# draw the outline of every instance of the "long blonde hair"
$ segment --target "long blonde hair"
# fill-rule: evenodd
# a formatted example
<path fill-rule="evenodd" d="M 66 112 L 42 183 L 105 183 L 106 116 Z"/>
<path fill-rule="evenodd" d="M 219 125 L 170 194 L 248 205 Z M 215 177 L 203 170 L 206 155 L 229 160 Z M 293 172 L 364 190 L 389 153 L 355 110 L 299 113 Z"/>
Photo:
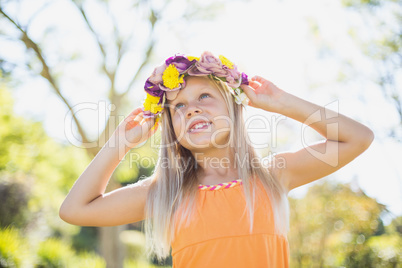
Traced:
<path fill-rule="evenodd" d="M 198 182 L 196 170 L 197 163 L 190 151 L 179 144 L 173 129 L 169 108 L 164 108 L 162 115 L 162 133 L 158 161 L 152 176 L 145 207 L 146 218 L 144 222 L 146 241 L 147 256 L 155 255 L 160 262 L 169 255 L 172 242 L 174 238 L 176 224 L 182 225 L 186 218 L 186 225 L 190 222 L 196 199 L 198 195 Z M 289 214 L 287 193 L 282 184 L 277 181 L 260 162 L 251 164 L 247 159 L 255 159 L 257 155 L 254 148 L 247 142 L 248 138 L 243 116 L 243 106 L 236 104 L 233 97 L 227 88 L 227 84 L 208 77 L 224 97 L 229 113 L 230 118 L 236 127 L 230 132 L 229 143 L 235 156 L 239 176 L 242 180 L 251 234 L 253 227 L 255 194 L 254 179 L 260 179 L 272 203 L 276 232 L 283 235 L 287 234 L 289 226 Z M 179 215 L 180 222 L 175 221 L 175 212 L 185 204 L 183 215 Z"/>

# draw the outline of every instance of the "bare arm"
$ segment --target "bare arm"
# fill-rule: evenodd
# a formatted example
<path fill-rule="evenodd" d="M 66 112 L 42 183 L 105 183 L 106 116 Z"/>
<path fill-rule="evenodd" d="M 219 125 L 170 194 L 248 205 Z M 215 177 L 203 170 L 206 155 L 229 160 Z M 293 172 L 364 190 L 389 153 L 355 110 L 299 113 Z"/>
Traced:
<path fill-rule="evenodd" d="M 374 139 L 374 134 L 368 127 L 348 117 L 336 112 L 297 97 L 282 90 L 277 87 L 271 82 L 261 77 L 254 77 L 250 83 L 250 87 L 242 86 L 249 97 L 253 106 L 272 112 L 279 113 L 296 120 L 311 127 L 327 139 L 294 152 L 284 152 L 275 155 L 269 169 L 275 178 L 282 182 L 289 191 L 295 188 L 319 179 L 332 173 L 349 163 L 368 148 Z M 275 164 L 275 160 L 285 164 L 279 165 Z"/>
<path fill-rule="evenodd" d="M 285 94 L 282 98 L 286 98 L 284 105 L 278 112 L 307 125 L 315 130 L 327 139 L 319 142 L 294 152 L 285 152 L 277 154 L 274 158 L 282 158 L 281 161 L 285 163 L 284 168 L 280 169 L 276 168 L 273 170 L 274 176 L 283 181 L 289 191 L 295 188 L 311 182 L 333 173 L 352 161 L 369 147 L 374 138 L 373 132 L 366 126 L 346 116 L 336 112 L 289 94 Z"/>
<path fill-rule="evenodd" d="M 156 127 L 151 129 L 155 120 L 148 119 L 143 121 L 140 108 L 137 108 L 121 123 L 108 141 L 77 180 L 64 201 L 59 212 L 61 218 L 65 221 L 72 224 L 86 226 L 106 226 L 119 225 L 139 221 L 144 219 L 144 207 L 148 190 L 150 183 L 150 179 L 145 180 L 132 185 L 121 188 L 106 194 L 105 193 L 106 187 L 112 174 L 126 153 L 133 147 L 149 138 L 156 131 Z"/>

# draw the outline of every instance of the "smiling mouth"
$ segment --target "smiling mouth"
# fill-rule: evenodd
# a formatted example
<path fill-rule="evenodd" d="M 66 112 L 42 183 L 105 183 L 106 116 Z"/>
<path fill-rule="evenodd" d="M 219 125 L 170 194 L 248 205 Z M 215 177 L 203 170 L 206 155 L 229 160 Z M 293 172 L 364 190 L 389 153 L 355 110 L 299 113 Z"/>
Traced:
<path fill-rule="evenodd" d="M 188 130 L 188 133 L 197 132 L 202 131 L 200 130 L 206 129 L 213 123 L 209 122 L 201 122 L 196 124 Z"/>

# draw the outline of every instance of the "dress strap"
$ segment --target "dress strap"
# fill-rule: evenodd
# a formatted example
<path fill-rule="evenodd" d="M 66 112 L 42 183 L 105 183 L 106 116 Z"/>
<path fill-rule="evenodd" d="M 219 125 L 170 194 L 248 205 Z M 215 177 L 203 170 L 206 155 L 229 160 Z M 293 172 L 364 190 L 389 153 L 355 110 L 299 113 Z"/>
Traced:
<path fill-rule="evenodd" d="M 237 179 L 230 182 L 218 184 L 216 185 L 205 185 L 199 184 L 198 188 L 200 189 L 198 190 L 218 190 L 223 188 L 224 189 L 234 187 L 234 186 L 242 184 L 242 183 L 241 179 Z"/>

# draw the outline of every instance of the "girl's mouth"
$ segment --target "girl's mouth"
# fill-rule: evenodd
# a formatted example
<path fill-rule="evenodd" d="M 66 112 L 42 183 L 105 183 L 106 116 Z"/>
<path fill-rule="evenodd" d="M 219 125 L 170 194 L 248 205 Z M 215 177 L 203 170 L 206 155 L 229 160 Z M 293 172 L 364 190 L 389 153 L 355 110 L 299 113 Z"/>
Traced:
<path fill-rule="evenodd" d="M 188 131 L 188 133 L 195 133 L 203 131 L 204 129 L 208 129 L 209 127 L 212 123 L 210 122 L 202 122 L 198 123 L 191 127 Z"/>

